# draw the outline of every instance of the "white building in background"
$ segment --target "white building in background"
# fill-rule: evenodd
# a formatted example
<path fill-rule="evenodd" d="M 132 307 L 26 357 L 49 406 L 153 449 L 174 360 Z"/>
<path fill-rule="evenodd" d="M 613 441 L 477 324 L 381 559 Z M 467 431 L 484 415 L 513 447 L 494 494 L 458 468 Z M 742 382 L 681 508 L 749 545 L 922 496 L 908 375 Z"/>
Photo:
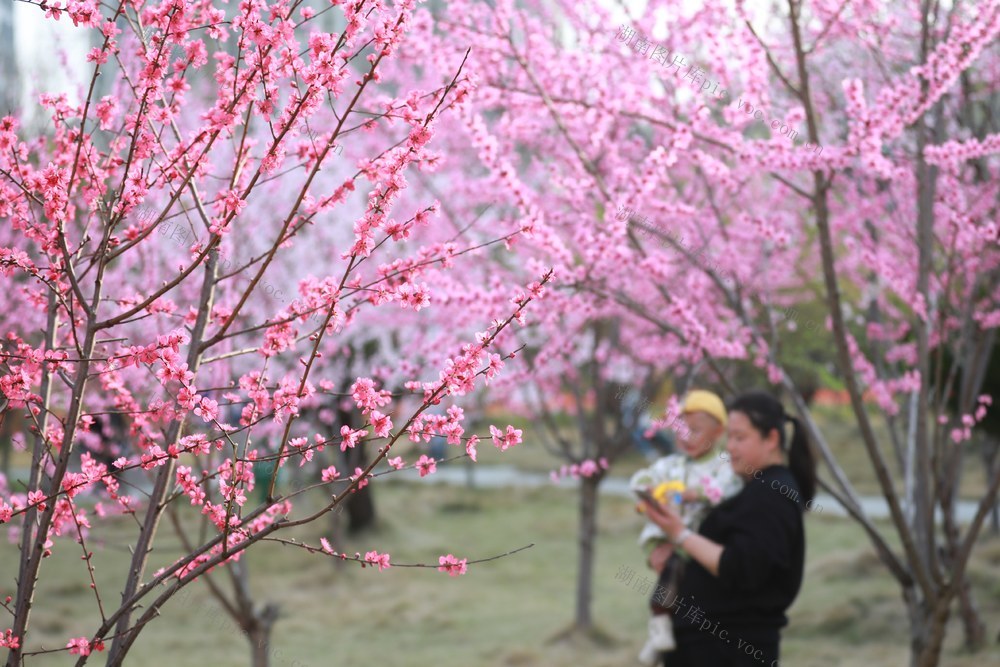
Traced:
<path fill-rule="evenodd" d="M 14 43 L 13 12 L 13 2 L 0 2 L 0 117 L 13 113 L 16 109 L 19 101 L 19 89 L 16 66 L 16 56 Z"/>
<path fill-rule="evenodd" d="M 44 11 L 35 5 L 7 0 L 0 0 L 0 116 L 13 112 L 20 116 L 26 125 L 42 122 L 37 102 L 39 92 L 66 93 L 71 103 L 78 103 L 84 98 L 94 65 L 86 61 L 87 54 L 93 45 L 94 31 L 74 26 L 69 18 L 64 16 L 60 20 L 46 19 Z M 110 81 L 102 82 L 102 89 L 110 88 Z"/>

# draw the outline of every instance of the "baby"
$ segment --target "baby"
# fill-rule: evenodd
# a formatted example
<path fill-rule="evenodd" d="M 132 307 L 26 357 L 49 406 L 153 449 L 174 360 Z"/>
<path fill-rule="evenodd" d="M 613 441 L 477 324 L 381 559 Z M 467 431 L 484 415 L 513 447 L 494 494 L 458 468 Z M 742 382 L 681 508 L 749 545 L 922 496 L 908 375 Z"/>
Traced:
<path fill-rule="evenodd" d="M 723 402 L 715 393 L 695 389 L 685 396 L 681 411 L 681 424 L 676 428 L 678 453 L 661 458 L 652 465 L 635 473 L 629 483 L 634 492 L 645 491 L 661 502 L 672 502 L 678 505 L 685 525 L 695 531 L 709 509 L 737 493 L 743 482 L 734 474 L 728 460 L 718 457 L 716 444 L 726 430 L 727 414 Z M 649 637 L 639 657 L 641 664 L 656 665 L 662 652 L 673 650 L 675 646 L 670 613 L 659 593 L 664 590 L 675 592 L 682 562 L 678 554 L 672 553 L 660 574 L 650 605 Z M 647 550 L 647 557 L 657 545 L 670 542 L 659 527 L 647 520 L 638 541 Z"/>

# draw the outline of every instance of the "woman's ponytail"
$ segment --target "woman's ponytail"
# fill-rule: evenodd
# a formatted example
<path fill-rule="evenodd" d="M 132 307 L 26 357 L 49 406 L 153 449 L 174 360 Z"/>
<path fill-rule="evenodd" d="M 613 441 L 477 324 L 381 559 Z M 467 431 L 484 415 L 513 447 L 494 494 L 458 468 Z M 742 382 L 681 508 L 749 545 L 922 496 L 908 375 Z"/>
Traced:
<path fill-rule="evenodd" d="M 788 461 L 789 468 L 797 483 L 803 500 L 808 505 L 815 497 L 817 485 L 816 463 L 804 429 L 797 419 L 791 415 L 786 418 L 793 424 L 792 436 L 788 452 Z"/>

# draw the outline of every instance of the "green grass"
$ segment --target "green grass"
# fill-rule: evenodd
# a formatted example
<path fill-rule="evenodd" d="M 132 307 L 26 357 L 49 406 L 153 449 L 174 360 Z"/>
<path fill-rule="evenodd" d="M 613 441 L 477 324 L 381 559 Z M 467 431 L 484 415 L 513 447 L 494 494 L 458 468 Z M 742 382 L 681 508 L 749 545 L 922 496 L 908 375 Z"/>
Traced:
<path fill-rule="evenodd" d="M 275 628 L 272 667 L 366 664 L 455 667 L 475 665 L 560 667 L 630 665 L 645 636 L 646 597 L 616 578 L 623 567 L 646 577 L 636 539 L 641 520 L 626 499 L 601 498 L 593 612 L 603 640 L 556 639 L 572 620 L 576 566 L 576 497 L 560 489 L 478 490 L 409 484 L 389 479 L 376 481 L 379 525 L 375 533 L 345 542 L 345 551 L 388 550 L 396 563 L 437 563 L 438 556 L 449 552 L 468 559 L 484 558 L 534 543 L 532 548 L 492 562 L 470 566 L 467 575 L 453 578 L 434 569 L 394 568 L 381 572 L 276 544 L 263 544 L 247 556 L 256 600 L 281 603 L 284 615 Z M 807 576 L 784 637 L 782 664 L 794 667 L 845 665 L 898 666 L 906 663 L 908 627 L 898 589 L 875 558 L 861 531 L 850 521 L 809 516 Z M 187 600 L 173 599 L 141 636 L 126 664 L 176 667 L 249 665 L 248 645 L 199 581 Z M 91 633 L 99 616 L 92 591 L 88 587 L 78 545 L 60 540 L 44 565 L 28 644 L 32 647 L 62 647 L 69 637 Z M 120 519 L 108 528 L 102 526 L 89 544 L 98 565 L 97 578 L 108 607 L 128 562 L 124 545 L 135 529 Z M 1000 586 L 994 574 L 1000 561 L 1000 539 L 980 544 L 971 570 L 977 596 L 992 636 L 1000 625 Z M 997 644 L 973 657 L 960 654 L 960 629 L 953 620 L 943 666 L 970 667 L 1000 662 Z M 179 545 L 165 521 L 163 537 L 155 553 L 154 568 L 179 556 Z M 11 587 L 16 573 L 15 549 L 5 541 L 0 547 L 0 581 Z M 316 544 L 328 527 L 325 521 L 295 530 L 294 537 Z M 71 664 L 66 652 L 31 658 L 32 667 Z M 223 570 L 211 575 L 228 589 Z"/>
<path fill-rule="evenodd" d="M 297 667 L 368 663 L 407 667 L 481 665 L 566 667 L 631 665 L 645 636 L 646 597 L 615 578 L 623 567 L 647 577 L 635 540 L 641 523 L 628 500 L 602 497 L 592 611 L 598 627 L 595 638 L 562 637 L 573 616 L 576 568 L 576 495 L 564 489 L 475 490 L 404 484 L 391 476 L 375 480 L 379 529 L 344 545 L 345 552 L 388 551 L 396 563 L 436 563 L 439 555 L 450 553 L 471 559 L 489 557 L 529 544 L 534 547 L 502 559 L 470 567 L 468 574 L 455 579 L 435 570 L 395 567 L 382 573 L 277 544 L 263 544 L 247 555 L 256 601 L 281 603 L 283 614 L 275 629 L 271 667 Z M 909 628 L 898 586 L 877 559 L 862 531 L 852 522 L 822 515 L 808 517 L 807 577 L 784 636 L 782 664 L 791 667 L 864 664 L 879 667 L 906 665 Z M 210 666 L 248 666 L 249 645 L 200 581 L 185 599 L 173 599 L 141 636 L 126 665 Z M 61 539 L 43 566 L 28 643 L 31 648 L 61 648 L 70 637 L 91 634 L 100 618 L 77 545 Z M 88 543 L 98 567 L 95 574 L 106 608 L 113 607 L 128 561 L 128 545 L 134 541 L 135 525 L 121 519 L 99 523 Z M 852 419 L 840 408 L 817 411 L 836 455 L 861 493 L 877 493 L 874 476 Z M 969 574 L 991 639 L 1000 631 L 1000 539 L 982 539 L 974 555 Z M 539 473 L 557 468 L 560 463 L 543 450 L 529 422 L 512 420 L 526 431 L 524 444 L 502 453 L 485 442 L 478 451 L 481 464 L 504 464 Z M 963 655 L 960 626 L 952 618 L 943 666 L 960 667 L 1000 664 L 1000 649 L 995 642 L 983 653 Z M 0 596 L 14 593 L 17 564 L 16 548 L 5 540 L 0 541 Z M 181 556 L 180 543 L 165 520 L 149 572 Z M 977 459 L 966 457 L 963 496 L 975 498 L 984 478 Z M 330 535 L 327 521 L 293 530 L 292 536 L 313 544 Z M 31 667 L 71 664 L 70 656 L 63 652 L 29 658 Z M 623 458 L 611 472 L 625 477 L 645 462 L 636 454 Z M 211 574 L 226 590 L 232 590 L 223 569 Z M 397 451 L 408 460 L 415 459 L 416 448 Z M 185 511 L 185 522 L 191 526 L 196 514 Z"/>

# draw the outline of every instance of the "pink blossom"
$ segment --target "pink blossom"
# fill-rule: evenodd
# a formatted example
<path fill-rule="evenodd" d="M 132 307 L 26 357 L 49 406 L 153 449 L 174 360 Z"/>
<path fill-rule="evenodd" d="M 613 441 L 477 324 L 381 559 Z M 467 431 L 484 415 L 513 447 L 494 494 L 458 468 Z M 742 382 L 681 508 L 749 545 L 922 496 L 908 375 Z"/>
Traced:
<path fill-rule="evenodd" d="M 477 449 L 476 447 L 479 441 L 478 436 L 472 435 L 466 443 L 466 451 L 468 455 L 469 455 L 473 462 L 477 462 Z"/>
<path fill-rule="evenodd" d="M 591 477 L 599 473 L 609 467 L 607 460 L 603 457 L 596 461 L 590 459 L 586 459 L 581 462 L 568 465 L 563 465 L 558 471 L 554 470 L 549 472 L 550 479 L 555 483 L 559 483 L 562 478 L 569 477 L 575 478 L 584 477 Z"/>
<path fill-rule="evenodd" d="M 415 465 L 417 466 L 420 477 L 423 477 L 436 471 L 436 460 L 424 454 L 418 460 Z"/>
<path fill-rule="evenodd" d="M 92 645 L 86 637 L 71 638 L 66 646 L 69 650 L 69 654 L 75 654 L 83 656 L 89 656 L 92 650 L 100 652 L 105 648 L 103 641 L 97 639 Z"/>
<path fill-rule="evenodd" d="M 201 396 L 200 399 L 193 411 L 194 413 L 202 418 L 204 422 L 212 422 L 218 419 L 219 414 L 218 403 L 215 401 Z"/>
<path fill-rule="evenodd" d="M 713 505 L 719 503 L 723 495 L 723 489 L 716 483 L 714 479 L 708 476 L 703 476 L 700 481 L 706 497 Z"/>
<path fill-rule="evenodd" d="M 406 465 L 401 456 L 397 456 L 392 458 L 387 459 L 387 463 L 392 467 L 397 470 L 402 469 Z"/>
<path fill-rule="evenodd" d="M 391 567 L 390 562 L 390 555 L 387 553 L 380 554 L 376 551 L 371 551 L 365 553 L 365 561 L 368 563 L 377 564 L 379 571 Z"/>
<path fill-rule="evenodd" d="M 341 451 L 343 452 L 350 448 L 355 447 L 362 437 L 366 434 L 366 430 L 353 430 L 349 425 L 343 425 L 340 430 L 342 439 L 340 446 Z"/>
<path fill-rule="evenodd" d="M 86 475 L 68 472 L 64 475 L 61 487 L 66 493 L 69 498 L 73 498 L 93 482 L 89 481 Z"/>
<path fill-rule="evenodd" d="M 399 287 L 394 297 L 403 305 L 417 311 L 430 305 L 429 291 L 426 285 L 417 286 L 409 283 L 406 283 Z"/>
<path fill-rule="evenodd" d="M 508 425 L 505 433 L 491 424 L 490 431 L 494 445 L 503 451 L 512 446 L 521 442 L 522 429 L 515 429 L 512 425 Z"/>
<path fill-rule="evenodd" d="M 108 59 L 109 54 L 108 50 L 97 47 L 92 47 L 88 53 L 86 60 L 89 62 L 93 62 L 98 65 L 106 64 Z"/>
<path fill-rule="evenodd" d="M 376 436 L 385 438 L 389 436 L 393 425 L 390 417 L 381 413 L 377 410 L 373 410 L 370 415 L 370 419 L 371 423 L 374 428 Z"/>
<path fill-rule="evenodd" d="M 0 633 L 0 647 L 8 647 L 6 648 L 16 649 L 20 647 L 20 641 L 18 637 L 14 637 L 11 629 L 7 629 L 2 633 Z"/>
<path fill-rule="evenodd" d="M 364 470 L 360 467 L 356 467 L 354 473 L 350 478 L 351 481 L 359 480 L 356 489 L 359 490 L 365 487 L 369 482 L 370 476 L 364 476 Z"/>
<path fill-rule="evenodd" d="M 493 353 L 489 353 L 489 363 L 486 372 L 486 384 L 498 374 L 504 368 L 504 363 L 499 354 Z"/>
<path fill-rule="evenodd" d="M 37 490 L 34 491 L 29 491 L 27 495 L 28 502 L 28 506 L 37 506 L 37 510 L 40 512 L 44 512 L 48 505 L 44 502 L 46 497 L 44 492 Z"/>
<path fill-rule="evenodd" d="M 439 556 L 439 571 L 446 572 L 453 577 L 466 573 L 467 569 L 467 559 L 458 560 L 451 554 Z"/>
<path fill-rule="evenodd" d="M 351 387 L 351 394 L 357 405 L 366 416 L 373 409 L 386 405 L 391 399 L 389 392 L 384 390 L 376 391 L 374 379 L 366 378 L 359 377 Z"/>
<path fill-rule="evenodd" d="M 176 471 L 176 480 L 178 485 L 180 485 L 183 491 L 191 500 L 191 504 L 198 506 L 203 505 L 207 498 L 206 491 L 199 486 L 200 480 L 193 475 L 190 467 L 186 466 L 179 466 Z"/>

